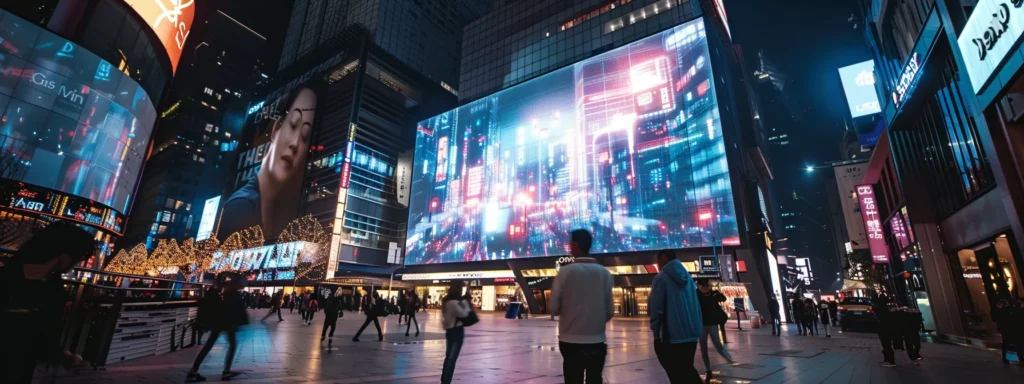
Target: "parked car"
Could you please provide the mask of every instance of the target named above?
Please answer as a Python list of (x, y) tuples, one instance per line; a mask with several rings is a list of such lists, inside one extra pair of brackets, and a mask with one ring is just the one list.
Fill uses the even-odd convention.
[(869, 298), (861, 297), (846, 297), (839, 303), (840, 326), (843, 331), (856, 327), (873, 326), (877, 326), (877, 320), (872, 309), (872, 302)]

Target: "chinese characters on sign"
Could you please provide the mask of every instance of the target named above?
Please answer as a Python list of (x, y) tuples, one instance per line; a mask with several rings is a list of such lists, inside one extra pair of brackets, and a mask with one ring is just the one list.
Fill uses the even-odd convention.
[(872, 255), (872, 261), (875, 263), (888, 263), (889, 259), (888, 250), (885, 242), (880, 219), (872, 185), (860, 185), (856, 187), (856, 191), (865, 228), (865, 232), (868, 238), (869, 249)]

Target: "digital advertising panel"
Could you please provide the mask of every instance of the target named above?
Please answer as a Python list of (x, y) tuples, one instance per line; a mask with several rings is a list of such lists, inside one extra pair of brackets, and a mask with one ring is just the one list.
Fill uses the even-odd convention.
[(156, 114), (152, 100), (139, 84), (96, 55), (61, 37), (13, 15), (0, 11), (0, 128), (0, 155), (15, 158), (17, 166), (3, 177), (46, 189), (91, 200), (121, 213), (127, 212), (147, 152)]
[(181, 56), (185, 41), (189, 34), (195, 16), (195, 0), (124, 0), (130, 7), (145, 20), (148, 26), (156, 35), (165, 49), (170, 59), (172, 71), (176, 69)]
[(210, 238), (215, 228), (220, 205), (221, 195), (205, 200), (204, 208), (201, 215), (201, 219), (196, 236), (196, 242)]
[(851, 114), (853, 118), (882, 112), (878, 98), (875, 86), (874, 65), (874, 60), (868, 60), (863, 62), (840, 68), (839, 73), (842, 84)]
[(406, 264), (418, 264), (493, 260), (568, 255), (570, 231), (585, 228), (595, 236), (591, 252), (595, 254), (740, 244), (734, 202), (704, 23), (700, 18), (486, 97), (419, 123), (412, 173)]
[(860, 207), (861, 214), (866, 234), (868, 238), (868, 244), (872, 257), (873, 263), (885, 264), (889, 262), (889, 253), (883, 232), (881, 218), (879, 214), (873, 186), (869, 184), (856, 186), (856, 192)]
[(299, 264), (315, 262), (318, 248), (317, 244), (299, 241), (239, 250), (231, 251), (226, 254), (221, 251), (215, 252), (212, 257), (210, 270), (217, 271), (227, 270), (240, 272), (249, 276), (256, 280), (284, 280), (294, 278), (295, 269)]

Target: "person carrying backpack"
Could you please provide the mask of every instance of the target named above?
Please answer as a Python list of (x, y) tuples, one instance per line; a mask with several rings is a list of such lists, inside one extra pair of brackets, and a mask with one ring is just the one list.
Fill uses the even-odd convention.
[(377, 331), (379, 341), (383, 341), (383, 334), (378, 319), (381, 316), (387, 316), (387, 305), (385, 301), (380, 298), (379, 294), (375, 291), (372, 295), (367, 297), (368, 301), (365, 308), (366, 320), (352, 339), (355, 342), (360, 342), (359, 337), (371, 322), (373, 323)]
[(463, 345), (465, 336), (465, 320), (472, 312), (471, 304), (462, 297), (463, 284), (459, 282), (452, 282), (443, 300), (442, 309), (442, 323), (445, 330), (446, 348), (442, 371), (441, 384), (450, 384), (453, 378), (455, 366)]
[(319, 302), (315, 296), (311, 296), (308, 307), (307, 312), (307, 316), (306, 325), (311, 325), (313, 321), (314, 315), (319, 309)]

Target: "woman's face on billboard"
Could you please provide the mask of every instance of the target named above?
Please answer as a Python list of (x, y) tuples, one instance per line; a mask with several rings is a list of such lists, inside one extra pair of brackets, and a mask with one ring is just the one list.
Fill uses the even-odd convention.
[(276, 123), (272, 135), (271, 152), (267, 154), (269, 160), (265, 165), (270, 176), (275, 182), (284, 183), (300, 175), (305, 166), (306, 157), (309, 149), (311, 132), (315, 117), (317, 101), (317, 95), (311, 89), (301, 89), (289, 107), (287, 113)]

